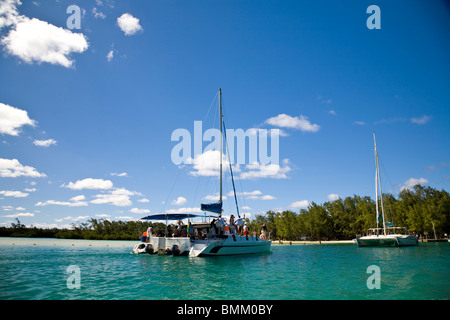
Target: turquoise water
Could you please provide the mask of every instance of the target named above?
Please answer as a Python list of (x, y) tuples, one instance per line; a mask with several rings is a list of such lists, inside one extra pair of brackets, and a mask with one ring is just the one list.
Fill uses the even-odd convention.
[[(284, 300), (289, 299), (421, 299), (450, 299), (450, 243), (424, 243), (418, 247), (396, 248), (360, 248), (355, 245), (273, 245), (271, 253), (266, 254), (228, 257), (197, 258), (130, 254), (132, 247), (16, 246), (0, 245), (0, 299), (51, 300), (74, 299), (221, 299), (226, 300), (247, 299), (251, 300), (266, 299)], [(366, 272), (370, 264), (380, 267), (380, 289), (368, 289), (366, 282), (371, 275)], [(67, 283), (68, 276), (67, 267), (72, 265), (78, 266), (80, 271), (80, 289), (69, 289)]]

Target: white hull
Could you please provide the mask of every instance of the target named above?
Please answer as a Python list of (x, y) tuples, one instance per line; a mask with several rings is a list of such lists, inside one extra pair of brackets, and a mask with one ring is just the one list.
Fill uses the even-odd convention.
[(265, 241), (256, 237), (234, 236), (227, 237), (229, 238), (205, 240), (195, 240), (188, 256), (216, 256), (237, 255), (270, 252), (271, 241)]
[(357, 243), (360, 247), (377, 246), (381, 246), (385, 247), (390, 246), (390, 247), (413, 246), (418, 246), (418, 241), (415, 237), (411, 235), (393, 234), (387, 235), (374, 235), (361, 237), (356, 239)]

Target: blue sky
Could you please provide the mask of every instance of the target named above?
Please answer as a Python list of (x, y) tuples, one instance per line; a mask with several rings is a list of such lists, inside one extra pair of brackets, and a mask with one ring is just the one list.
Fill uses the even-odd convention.
[[(313, 202), (320, 203), (340, 197), (374, 194), (374, 165), (372, 132), (376, 132), (382, 171), (383, 191), (395, 194), (416, 182), (449, 191), (450, 182), (449, 122), (450, 62), (450, 7), (445, 1), (344, 1), (145, 1), (141, 0), (125, 1), (29, 1), (1, 0), (0, 9), (0, 225), (10, 225), (17, 216), (23, 224), (41, 227), (61, 227), (95, 218), (119, 220), (137, 219), (149, 213), (194, 211), (218, 194), (217, 177), (202, 175), (201, 164), (174, 165), (170, 154), (177, 142), (171, 141), (172, 132), (180, 127), (194, 133), (194, 121), (203, 121), (203, 130), (213, 127), (217, 89), (222, 88), (226, 126), (231, 129), (280, 129), (279, 148), (280, 162), (273, 175), (260, 174), (268, 167), (246, 163), (235, 168), (236, 184), (241, 211), (248, 217), (270, 210), (298, 210)], [(368, 29), (366, 9), (374, 3), (381, 9), (381, 29)], [(68, 29), (66, 10), (72, 4), (81, 9), (80, 29)], [(233, 212), (231, 185), (228, 172), (225, 179), (225, 216)]]

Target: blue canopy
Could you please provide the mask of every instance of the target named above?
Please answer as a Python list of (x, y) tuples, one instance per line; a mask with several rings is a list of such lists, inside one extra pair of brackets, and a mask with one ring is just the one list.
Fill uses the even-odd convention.
[(154, 214), (141, 218), (143, 220), (180, 220), (188, 218), (203, 217), (206, 215), (202, 215), (190, 213), (160, 213), (158, 214)]

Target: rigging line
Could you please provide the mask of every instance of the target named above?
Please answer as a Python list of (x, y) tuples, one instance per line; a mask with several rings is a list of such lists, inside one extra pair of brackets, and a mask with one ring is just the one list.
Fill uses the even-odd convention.
[[(245, 200), (245, 197), (242, 193), (239, 197), (240, 200), (239, 201), (245, 205), (243, 206), (247, 206), (247, 204)], [(227, 113), (226, 108), (223, 108), (223, 120), (225, 123), (225, 118), (227, 118)], [(239, 181), (241, 191), (242, 190), (244, 190), (241, 180), (242, 179), (238, 179)], [(222, 105), (223, 107), (225, 103), (224, 102), (225, 99), (222, 96)], [(228, 149), (228, 146), (227, 147)], [(231, 161), (230, 162), (231, 164)], [(239, 164), (238, 165), (239, 167)]]
[[(392, 190), (394, 190), (394, 188), (388, 174), (387, 175), (387, 171), (381, 158), (378, 153), (378, 159), (383, 171), (383, 177), (386, 177), (390, 185)], [(393, 210), (389, 201), (386, 201), (385, 204), (385, 208), (387, 212), (388, 213), (389, 213), (391, 221), (389, 222), (394, 222), (393, 219), (394, 213), (393, 215)], [(381, 196), (383, 196), (382, 194)]]
[(387, 179), (389, 183), (392, 190), (394, 190), (394, 187), (392, 183), (388, 174), (387, 175), (387, 171), (381, 158), (379, 156), (379, 160), (381, 164), (381, 166), (383, 170), (384, 175)]
[(211, 109), (217, 98), (218, 94), (218, 92), (216, 92), (216, 94), (212, 102), (211, 103), (209, 108), (203, 120), (203, 122), (205, 121), (208, 116)]
[(163, 205), (161, 212), (164, 212), (165, 207), (169, 198), (170, 197), (175, 186), (177, 182), (180, 175), (180, 173), (184, 170), (179, 169), (174, 184), (173, 184), (169, 193), (166, 199), (166, 200)]
[(195, 191), (194, 198), (192, 203), (192, 207), (196, 206), (195, 205), (196, 200), (197, 196), (200, 183), (200, 179), (197, 179), (196, 189)]
[(223, 124), (225, 135), (225, 141), (227, 153), (229, 159), (229, 163), (231, 176), (234, 193), (234, 195), (236, 206), (238, 216), (240, 219), (240, 216), (238, 204), (236, 193), (235, 185), (233, 176), (232, 167), (230, 156), (230, 153), (228, 147), (228, 143), (226, 135), (226, 130), (225, 123), (223, 120)]

